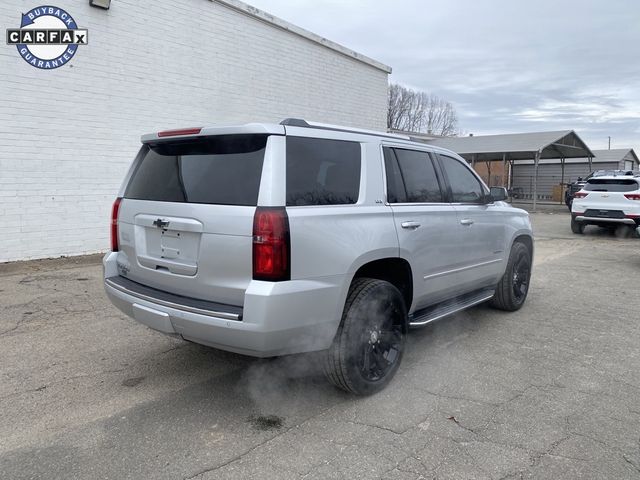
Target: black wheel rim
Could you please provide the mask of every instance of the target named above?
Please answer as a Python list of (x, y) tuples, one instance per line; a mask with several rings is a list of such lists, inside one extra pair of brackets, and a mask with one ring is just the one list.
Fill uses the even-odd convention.
[(359, 364), (362, 376), (366, 381), (375, 382), (381, 380), (393, 369), (400, 359), (404, 340), (404, 335), (400, 321), (400, 312), (390, 303), (375, 316), (378, 321), (374, 320), (367, 323), (368, 327), (363, 330), (361, 356)]
[(519, 256), (513, 267), (513, 275), (512, 280), (514, 297), (517, 302), (521, 302), (525, 299), (528, 289), (530, 277), (530, 263), (528, 258), (525, 254)]

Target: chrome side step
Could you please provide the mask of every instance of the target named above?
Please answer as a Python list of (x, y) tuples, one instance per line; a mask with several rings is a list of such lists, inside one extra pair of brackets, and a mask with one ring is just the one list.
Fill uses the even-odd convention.
[(495, 288), (490, 288), (477, 291), (446, 301), (416, 312), (409, 317), (409, 323), (410, 327), (420, 327), (475, 305), (479, 304), (492, 298), (495, 292)]

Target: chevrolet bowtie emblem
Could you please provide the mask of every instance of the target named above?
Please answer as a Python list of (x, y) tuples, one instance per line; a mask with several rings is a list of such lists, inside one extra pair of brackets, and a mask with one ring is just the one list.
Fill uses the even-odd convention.
[(153, 225), (157, 227), (158, 228), (166, 229), (168, 227), (169, 223), (169, 221), (165, 221), (159, 218), (153, 222)]

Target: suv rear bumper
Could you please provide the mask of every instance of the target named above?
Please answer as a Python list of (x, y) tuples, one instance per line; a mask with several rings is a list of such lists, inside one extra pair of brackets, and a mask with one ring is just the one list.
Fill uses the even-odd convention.
[(166, 334), (180, 336), (187, 340), (225, 350), (257, 357), (267, 357), (326, 349), (330, 346), (339, 323), (344, 301), (342, 289), (344, 276), (326, 277), (319, 280), (297, 280), (285, 282), (251, 281), (246, 291), (243, 307), (232, 307), (204, 301), (180, 302), (181, 297), (140, 285), (141, 289), (134, 288), (125, 281), (119, 281), (116, 265), (117, 253), (109, 253), (104, 258), (105, 290), (112, 303), (125, 314), (148, 327)]
[(620, 218), (598, 217), (589, 217), (582, 215), (574, 215), (574, 219), (579, 222), (594, 223), (614, 223), (632, 225), (639, 225), (640, 219), (626, 218)]

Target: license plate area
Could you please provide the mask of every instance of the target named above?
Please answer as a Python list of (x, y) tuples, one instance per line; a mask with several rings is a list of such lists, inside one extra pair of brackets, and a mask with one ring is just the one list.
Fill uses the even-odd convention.
[[(175, 232), (162, 230), (161, 235), (160, 243), (161, 253), (161, 258), (166, 258), (173, 259), (180, 258), (181, 252), (180, 246), (181, 242), (181, 232)], [(184, 256), (184, 249), (181, 250)]]
[(199, 250), (199, 246), (201, 234), (192, 232), (185, 232), (157, 229), (145, 227), (143, 231), (145, 248), (147, 256), (155, 257), (161, 259), (165, 259), (181, 261), (192, 263), (197, 262)]
[(202, 223), (192, 219), (182, 219), (170, 217), (159, 219), (153, 216), (139, 215), (136, 219), (135, 230), (137, 259), (140, 265), (147, 268), (167, 273), (192, 276), (197, 273), (200, 243), (202, 234)]
[(590, 209), (585, 212), (585, 216), (590, 217), (613, 218), (619, 219), (620, 218), (625, 218), (624, 212), (617, 210), (594, 209)]

